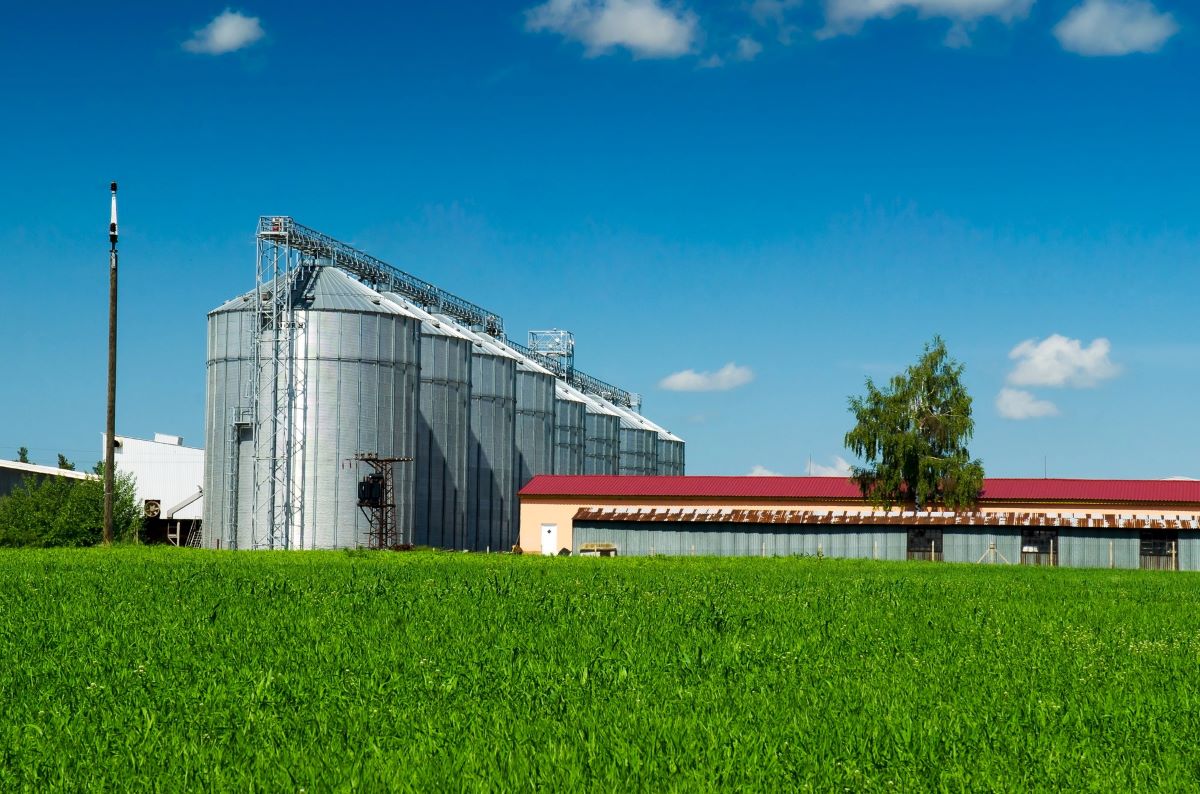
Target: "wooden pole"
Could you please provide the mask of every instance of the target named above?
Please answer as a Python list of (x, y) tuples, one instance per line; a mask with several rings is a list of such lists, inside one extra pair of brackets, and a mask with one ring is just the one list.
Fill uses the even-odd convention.
[(1109, 565), (1110, 569), (1115, 567), (1114, 560), (1114, 541), (1110, 540), (1109, 549)]
[(109, 317), (106, 428), (104, 479), (103, 542), (106, 546), (113, 542), (114, 528), (115, 464), (115, 412), (116, 388), (117, 320), (118, 273), (117, 232), (117, 184), (114, 180), (111, 184), (112, 201), (109, 236), (110, 242)]

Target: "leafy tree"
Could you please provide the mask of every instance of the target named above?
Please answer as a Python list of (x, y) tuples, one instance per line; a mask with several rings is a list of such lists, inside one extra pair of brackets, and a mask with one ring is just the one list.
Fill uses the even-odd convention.
[(29, 464), (30, 462), (28, 455), (28, 449), (23, 446), (18, 449), (18, 455), (17, 462)]
[(75, 464), (67, 459), (62, 453), (58, 453), (58, 469), (71, 470), (71, 471), (75, 470)]
[(961, 382), (964, 367), (948, 355), (943, 339), (938, 336), (925, 345), (921, 358), (881, 390), (870, 378), (866, 379), (866, 396), (849, 398), (849, 406), (857, 425), (845, 435), (845, 445), (868, 464), (863, 467), (853, 467), (852, 477), (868, 501), (887, 510), (896, 504), (914, 505), (918, 510), (940, 507), (956, 510), (973, 508), (977, 504), (984, 477), (982, 462), (971, 458), (965, 443), (973, 436), (972, 400)]
[[(7, 496), (0, 498), (0, 546), (84, 546), (98, 544), (102, 538), (104, 492), (103, 479), (96, 477), (81, 479), (52, 476), (25, 477), (20, 486)], [(116, 490), (114, 496), (114, 536), (120, 540), (133, 540), (141, 530), (141, 515), (137, 505), (135, 484), (132, 475), (119, 472), (116, 478)]]

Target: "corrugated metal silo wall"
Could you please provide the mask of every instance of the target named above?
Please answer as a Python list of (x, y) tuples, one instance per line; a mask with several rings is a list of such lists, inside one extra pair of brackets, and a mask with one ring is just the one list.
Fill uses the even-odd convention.
[(421, 334), (421, 366), (420, 407), (417, 419), (417, 451), (415, 457), (415, 544), (442, 548), (461, 548), (466, 536), (468, 495), (468, 450), (470, 438), (470, 414), (471, 343), (465, 339), (439, 334)]
[(625, 475), (657, 475), (657, 450), (658, 434), (650, 430), (638, 428), (621, 427), (619, 435), (619, 449), (618, 474)]
[(669, 528), (660, 522), (581, 522), (574, 524), (573, 540), (575, 553), (583, 543), (611, 543), (617, 546), (619, 554), (629, 556), (661, 555), (684, 556), (790, 556), (794, 555), (889, 560), (906, 560), (906, 530), (902, 527), (892, 528), (810, 527), (789, 529), (774, 525), (756, 525), (709, 523), (681, 523), (678, 529)]
[(666, 438), (660, 436), (657, 441), (657, 474), (665, 476), (681, 476), (685, 475), (684, 454), (684, 442)]
[[(222, 311), (208, 315), (205, 427), (205, 449), (203, 526), (203, 546), (210, 548), (237, 548), (236, 528), (249, 537), (253, 499), (253, 446), (250, 431), (235, 432), (234, 424), (240, 409), (252, 407), (251, 389), (253, 365), (252, 326), (255, 316), (252, 311)], [(231, 491), (231, 482), (237, 486)]]
[(555, 442), (553, 466), (553, 473), (557, 475), (581, 475), (585, 473), (586, 421), (586, 407), (584, 403), (574, 400), (556, 398), (554, 422), (555, 426)]
[(982, 561), (991, 562), (990, 547), (994, 542), (996, 551), (996, 563), (1006, 562), (1013, 564), (1020, 564), (1021, 532), (1020, 528), (1007, 528), (963, 527), (946, 528), (943, 533), (943, 560), (947, 562), (959, 562), (976, 563)]
[(620, 420), (617, 416), (592, 410), (588, 408), (585, 415), (585, 450), (584, 473), (590, 475), (613, 475), (618, 473), (619, 439)]
[(515, 493), (515, 385), (516, 363), (514, 359), (489, 353), (476, 344), (472, 348), (471, 412), (468, 466), (468, 494), (467, 533), (461, 548), (479, 550), (507, 551), (516, 541), (516, 528), (512, 522)]
[[(375, 453), (381, 457), (406, 457), (415, 454), (417, 401), (419, 382), (419, 321), (401, 314), (316, 310), (304, 312), (303, 376), (306, 392), (303, 525), (291, 545), (301, 548), (344, 548), (368, 544), (368, 522), (357, 505), (357, 483), (369, 470), (360, 464), (345, 464), (359, 452)], [(402, 537), (412, 537), (415, 472), (411, 464), (401, 463), (394, 466), (397, 525)]]
[[(555, 377), (549, 373), (529, 370), (518, 367), (516, 373), (516, 425), (515, 430), (516, 476), (515, 486), (517, 490), (524, 487), (534, 475), (553, 473), (555, 445)], [(514, 497), (511, 503), (513, 512), (512, 527), (519, 528), (519, 502)]]

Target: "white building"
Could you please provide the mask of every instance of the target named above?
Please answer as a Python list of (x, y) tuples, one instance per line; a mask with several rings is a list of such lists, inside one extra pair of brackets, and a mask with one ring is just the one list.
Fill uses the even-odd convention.
[[(156, 433), (152, 441), (123, 436), (116, 436), (115, 471), (133, 474), (136, 484), (136, 498), (143, 511), (145, 535), (149, 541), (167, 541), (180, 545), (185, 544), (189, 535), (199, 528), (203, 505), (204, 449), (184, 446), (182, 437)], [(102, 433), (102, 458), (104, 438)]]

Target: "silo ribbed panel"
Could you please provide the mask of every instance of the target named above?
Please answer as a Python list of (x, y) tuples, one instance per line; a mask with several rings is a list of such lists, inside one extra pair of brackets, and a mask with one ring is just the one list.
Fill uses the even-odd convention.
[[(518, 491), (536, 474), (552, 474), (555, 448), (555, 377), (548, 372), (540, 371), (518, 364), (516, 374), (516, 425), (515, 429), (516, 457), (516, 476), (515, 486)], [(519, 526), (518, 502), (513, 499), (513, 527)]]
[(249, 428), (240, 431), (235, 425), (250, 410), (254, 360), (252, 334), (255, 317), (252, 301), (232, 302), (208, 317), (205, 426), (204, 500), (202, 530), (204, 547), (236, 548), (238, 527), (249, 539), (254, 483), (254, 449)]
[(610, 475), (618, 473), (618, 461), (620, 420), (617, 416), (597, 407), (588, 405), (585, 417), (585, 458), (584, 462), (585, 474), (599, 474)]
[(440, 548), (459, 548), (466, 533), (468, 495), (468, 450), (470, 443), (470, 413), (471, 342), (461, 338), (423, 331), (421, 339), (421, 394), (417, 426), (415, 543)]
[(515, 542), (516, 532), (512, 522), (512, 505), (515, 500), (515, 390), (516, 360), (490, 352), (477, 341), (472, 347), (471, 382), (471, 431), (468, 462), (468, 493), (467, 532), (460, 549), (504, 551)]
[(585, 473), (586, 425), (586, 402), (579, 396), (566, 389), (560, 384), (556, 391), (554, 422), (555, 435), (553, 469), (553, 474), (568, 475), (580, 475)]
[(683, 476), (685, 472), (684, 451), (684, 442), (671, 437), (660, 434), (657, 440), (657, 474), (665, 476)]
[(653, 431), (641, 428), (622, 426), (619, 432), (619, 447), (618, 474), (625, 475), (651, 476), (657, 474), (657, 449), (658, 435)]
[[(306, 383), (305, 449), (303, 477), (305, 482), (304, 519), (300, 538), (292, 540), (302, 548), (345, 548), (368, 544), (368, 522), (357, 505), (357, 484), (368, 469), (351, 461), (357, 452), (373, 453), (383, 457), (410, 457), (414, 454), (419, 381), (419, 322), (402, 314), (309, 310), (304, 313), (303, 377)], [(413, 537), (415, 471), (411, 462), (393, 465), (397, 527), (400, 539)]]

